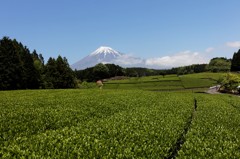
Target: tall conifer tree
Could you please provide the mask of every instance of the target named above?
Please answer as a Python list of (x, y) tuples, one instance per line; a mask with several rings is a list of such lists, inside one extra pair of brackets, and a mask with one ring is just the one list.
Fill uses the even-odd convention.
[(231, 67), (231, 71), (240, 71), (240, 48), (237, 53), (236, 51), (233, 55)]

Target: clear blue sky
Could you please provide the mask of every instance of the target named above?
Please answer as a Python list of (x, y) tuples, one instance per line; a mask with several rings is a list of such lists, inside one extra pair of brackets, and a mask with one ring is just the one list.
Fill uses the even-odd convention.
[[(36, 1), (32, 0), (8, 0), (1, 1), (0, 10), (0, 17), (1, 21), (0, 28), (0, 37), (7, 36), (11, 38), (15, 38), (24, 44), (31, 50), (36, 49), (38, 53), (42, 53), (46, 62), (49, 57), (57, 57), (59, 54), (66, 57), (71, 65), (72, 64), (92, 52), (100, 46), (109, 46), (116, 50), (141, 58), (155, 60), (156, 63), (164, 61), (164, 57), (173, 58), (178, 58), (181, 54), (188, 55), (192, 58), (204, 58), (203, 61), (216, 56), (232, 57), (233, 52), (240, 48), (240, 0), (137, 0), (40, 0)], [(197, 52), (198, 56), (190, 56)]]

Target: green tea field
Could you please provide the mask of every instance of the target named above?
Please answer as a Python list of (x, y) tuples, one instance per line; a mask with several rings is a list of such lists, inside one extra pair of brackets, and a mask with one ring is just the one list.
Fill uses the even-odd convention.
[[(101, 89), (49, 90), (38, 90), (4, 91), (0, 92), (0, 138), (0, 158), (239, 158), (240, 156), (240, 114), (239, 97), (227, 95), (212, 95), (187, 91), (175, 92), (164, 92), (148, 91), (140, 89)], [(143, 83), (149, 80), (148, 78), (142, 78)], [(177, 77), (169, 77), (173, 79), (177, 81)]]
[[(217, 84), (217, 80), (222, 76), (222, 73), (199, 73), (197, 74), (191, 74), (182, 76), (172, 75), (161, 76), (139, 77), (133, 77), (128, 79), (120, 80), (109, 80), (111, 81), (104, 82), (104, 89), (136, 89), (154, 91), (186, 91), (190, 90), (194, 91), (205, 90), (211, 86), (215, 85)], [(93, 87), (95, 86), (94, 84)]]

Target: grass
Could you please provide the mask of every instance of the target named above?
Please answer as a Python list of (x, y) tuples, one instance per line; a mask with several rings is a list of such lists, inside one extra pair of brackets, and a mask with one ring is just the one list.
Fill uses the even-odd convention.
[[(235, 97), (226, 95), (213, 95), (199, 94), (187, 92), (158, 92), (138, 90), (97, 90), (93, 89), (85, 90), (75, 89), (77, 90), (44, 90), (6, 91), (0, 92), (0, 137), (0, 158), (7, 158), (98, 158), (167, 158), (176, 152), (177, 158), (183, 158), (190, 156), (193, 158), (228, 158), (232, 156), (240, 157), (239, 148), (240, 143), (239, 128), (239, 121), (240, 117), (239, 112), (239, 97)], [(195, 99), (197, 102), (197, 108), (194, 103)], [(182, 141), (180, 145), (178, 141)]]
[(98, 157), (115, 158), (138, 157), (165, 157), (169, 155), (169, 151), (180, 135), (183, 127), (193, 107), (192, 97), (191, 93), (186, 96), (167, 93), (161, 94), (150, 92), (135, 90), (120, 90), (116, 91), (112, 90), (42, 90), (38, 91), (12, 91), (0, 92), (2, 102), (0, 106), (1, 110), (0, 120), (1, 125), (0, 134), (2, 137), (0, 141), (0, 157), (4, 158), (21, 157), (28, 157), (39, 158), (44, 157), (67, 158), (89, 158)]
[(123, 80), (106, 82), (103, 89), (99, 90), (94, 83), (85, 83), (85, 89), (53, 90), (38, 90), (4, 91), (0, 91), (0, 158), (239, 158), (240, 156), (240, 131), (239, 126), (240, 114), (239, 97), (226, 95), (210, 95), (196, 92), (202, 92), (208, 87), (216, 84), (216, 81), (222, 74), (205, 73), (186, 75), (179, 77), (175, 75), (167, 76), (157, 76), (138, 78), (132, 78)]
[(199, 74), (195, 74), (183, 75), (178, 77), (177, 75), (166, 75), (165, 77), (161, 76), (156, 76), (144, 77), (138, 78), (140, 77), (135, 77), (127, 79), (121, 80), (111, 80), (104, 83), (104, 89), (135, 89), (161, 91), (171, 91), (182, 90), (186, 89), (187, 90), (192, 89), (207, 88), (209, 87), (217, 84), (217, 80), (224, 74), (220, 73), (197, 73)]
[(189, 132), (186, 136), (187, 139), (179, 153), (178, 158), (197, 158), (214, 158), (239, 158), (240, 156), (239, 147), (240, 149), (240, 135), (239, 122), (240, 116), (239, 97), (236, 97), (224, 95), (208, 95), (198, 94), (196, 97), (198, 101), (198, 108), (195, 115), (191, 128)]

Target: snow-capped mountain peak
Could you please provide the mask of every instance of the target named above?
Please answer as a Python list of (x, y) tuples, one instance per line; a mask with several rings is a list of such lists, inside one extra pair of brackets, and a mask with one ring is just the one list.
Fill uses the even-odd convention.
[(106, 55), (111, 55), (115, 57), (121, 56), (121, 53), (117, 51), (116, 51), (110, 47), (104, 46), (99, 47), (97, 50), (96, 50), (90, 54), (90, 56), (94, 56), (103, 54), (105, 58)]
[(85, 69), (89, 67), (94, 67), (96, 64), (101, 63), (105, 64), (110, 63), (116, 64), (121, 66), (124, 67), (136, 67), (143, 66), (144, 62), (142, 59), (136, 58), (126, 54), (121, 53), (117, 51), (116, 51), (110, 47), (104, 46), (102, 46), (90, 54), (79, 61), (70, 66), (73, 68), (71, 69), (76, 69), (78, 70)]

